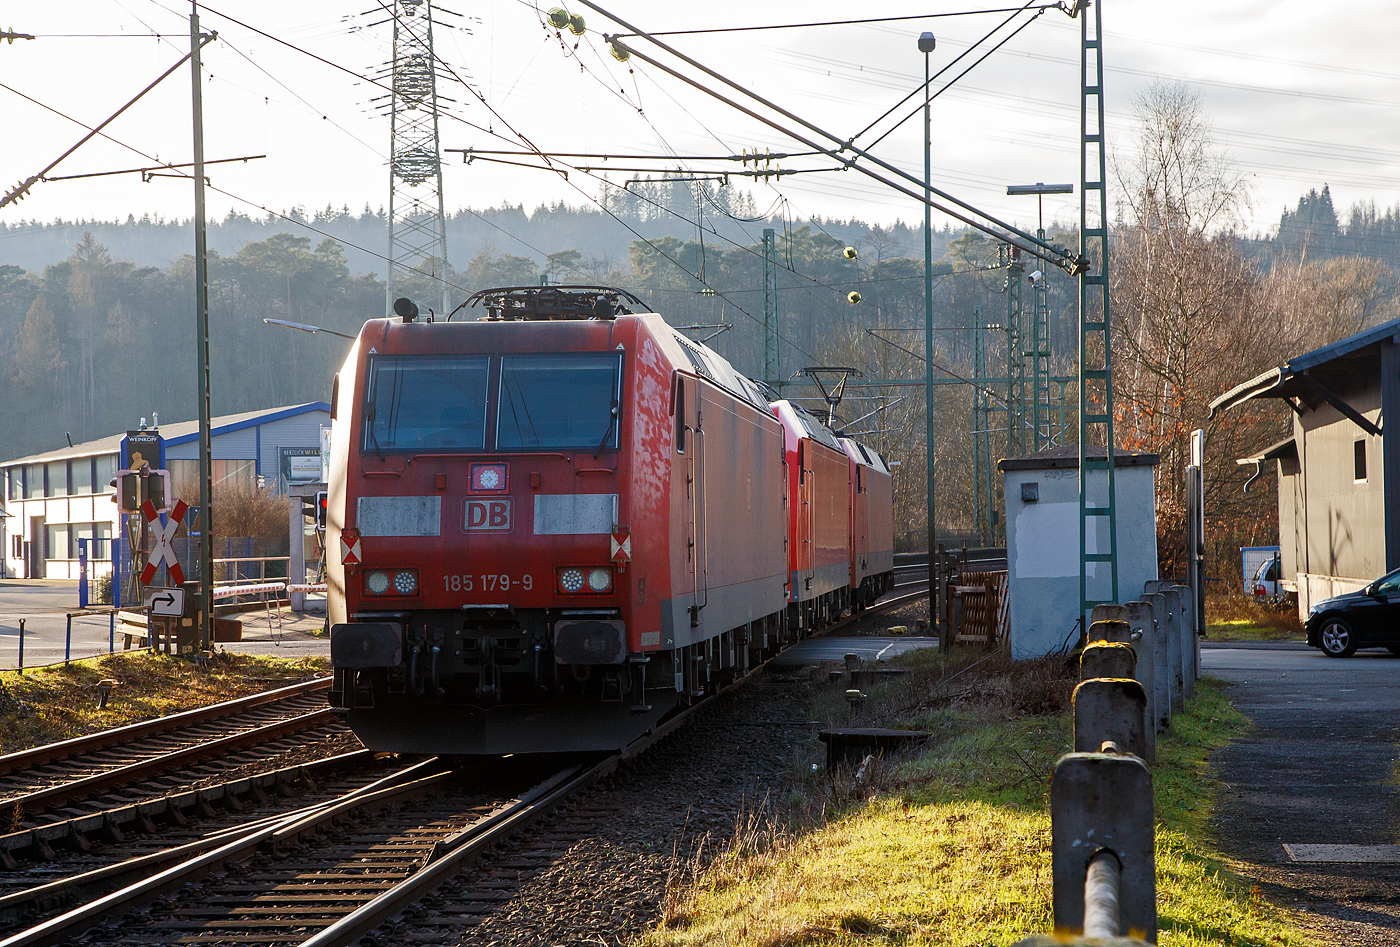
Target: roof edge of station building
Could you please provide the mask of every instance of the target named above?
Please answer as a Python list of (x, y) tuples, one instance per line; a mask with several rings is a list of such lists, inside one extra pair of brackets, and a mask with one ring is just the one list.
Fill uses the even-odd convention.
[[(997, 466), (1000, 471), (1068, 468), (1079, 469), (1079, 445), (1068, 445), (1047, 448), (1037, 452), (1000, 460)], [(1116, 447), (1114, 454), (1114, 467), (1155, 466), (1160, 463), (1160, 455), (1152, 453), (1131, 451)], [(1086, 451), (1088, 459), (1102, 461), (1105, 456), (1104, 448), (1097, 446), (1089, 446)]]
[[(317, 401), (293, 405), (261, 409), (211, 418), (211, 436), (217, 436), (315, 411), (330, 412), (330, 405), (326, 402)], [(0, 461), (2, 467), (64, 460), (79, 457), (118, 452), (125, 432), (104, 437), (53, 450)], [(158, 430), (168, 447), (197, 440), (199, 433), (197, 419), (164, 424)]]

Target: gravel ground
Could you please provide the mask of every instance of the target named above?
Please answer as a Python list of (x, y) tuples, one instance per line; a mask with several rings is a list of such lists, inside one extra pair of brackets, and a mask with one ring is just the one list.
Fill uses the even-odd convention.
[[(462, 875), (463, 886), (513, 883), (515, 894), (494, 913), (449, 943), (527, 947), (563, 945), (621, 945), (630, 943), (659, 918), (668, 880), (733, 836), (738, 822), (759, 807), (785, 798), (794, 773), (824, 758), (824, 748), (805, 716), (815, 686), (802, 675), (769, 674), (724, 698), (700, 718), (622, 769), (602, 788), (558, 815), (536, 836), (521, 843), (522, 851), (534, 853), (551, 846), (557, 854), (537, 867), (512, 867), (509, 853)], [(917, 605), (892, 613), (873, 614), (840, 634), (886, 634), (889, 625), (908, 624), (912, 633)]]

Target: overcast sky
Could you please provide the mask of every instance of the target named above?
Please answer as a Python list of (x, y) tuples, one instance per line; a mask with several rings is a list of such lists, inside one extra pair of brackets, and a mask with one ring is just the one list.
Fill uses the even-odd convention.
[[(1180, 79), (1199, 93), (1217, 141), (1251, 182), (1255, 201), (1247, 229), (1265, 232), (1306, 190), (1329, 184), (1340, 213), (1361, 199), (1386, 208), (1400, 203), (1400, 6), (1392, 0), (1359, 0), (1341, 7), (1298, 0), (1156, 3), (1108, 0), (1103, 13), (1111, 148), (1131, 149), (1133, 99), (1155, 78)], [(383, 90), (350, 74), (373, 76), (390, 57), (390, 32), (377, 2), (218, 0), (200, 16), (220, 39), (205, 50), (204, 132), (208, 159), (267, 154), (259, 162), (211, 167), (210, 216), (269, 209), (383, 206), (387, 199), (388, 121), (377, 108)], [(588, 31), (575, 50), (542, 26), (542, 7), (519, 0), (451, 0), (437, 32), (437, 51), (456, 74), (439, 77), (439, 92), (454, 100), (441, 124), (442, 148), (517, 148), (507, 124), (546, 151), (705, 154), (795, 147), (793, 142), (635, 59), (625, 66), (611, 59), (600, 33), (618, 28), (584, 8)], [(6, 145), (0, 152), (0, 186), (7, 187), (41, 169), (84, 135), (83, 129), (15, 93), (91, 125), (105, 118), (188, 50), (188, 6), (173, 0), (66, 0), (62, 3), (11, 5), (3, 26), (40, 37), (0, 46)], [(1077, 182), (1079, 23), (1051, 9), (935, 100), (932, 119), (934, 184), (991, 213), (1034, 228), (1035, 198), (1007, 197), (1006, 184)], [(1006, 15), (979, 14), (887, 23), (682, 36), (669, 40), (708, 66), (844, 138), (857, 133), (921, 81), (924, 66), (914, 38), (925, 28), (937, 34), (934, 71), (946, 65)], [(188, 181), (125, 176), (37, 184), (25, 201), (0, 208), (0, 221), (190, 216), (192, 204)], [(607, 0), (602, 5), (645, 30), (682, 30), (909, 14), (918, 8), (886, 0), (755, 4), (722, 0), (690, 5)], [(748, 184), (761, 211), (777, 205), (797, 220), (815, 214), (883, 222), (920, 220), (920, 206), (853, 171)], [(444, 156), (447, 208), (586, 201), (598, 191), (598, 180), (477, 163), (467, 166), (456, 154)], [(112, 137), (162, 161), (190, 161), (190, 80), (185, 66), (107, 128)], [(138, 167), (148, 160), (112, 142), (94, 140), (66, 159), (51, 176)], [(904, 123), (875, 148), (882, 158), (922, 176), (922, 127), (918, 119)], [(1046, 220), (1077, 221), (1078, 196), (1046, 200)], [(228, 20), (216, 9), (349, 71), (343, 71)], [(924, 9), (941, 14), (982, 8), (936, 0)], [(867, 143), (891, 126), (889, 119), (860, 140)], [(468, 81), (497, 115), (457, 81)]]

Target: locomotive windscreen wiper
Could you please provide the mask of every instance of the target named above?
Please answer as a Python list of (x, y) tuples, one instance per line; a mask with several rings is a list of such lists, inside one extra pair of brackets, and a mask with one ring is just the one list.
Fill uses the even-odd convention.
[(594, 453), (593, 458), (596, 460), (600, 455), (602, 450), (607, 444), (617, 420), (619, 404), (617, 398), (613, 397), (611, 404), (609, 422), (602, 439)]

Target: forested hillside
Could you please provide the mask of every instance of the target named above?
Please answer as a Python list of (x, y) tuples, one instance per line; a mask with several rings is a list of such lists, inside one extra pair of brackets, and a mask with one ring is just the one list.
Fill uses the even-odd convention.
[[(1179, 472), (1190, 430), (1204, 425), (1210, 438), (1210, 512), (1223, 568), (1236, 545), (1274, 539), (1272, 482), (1243, 495), (1238, 485), (1251, 471), (1233, 462), (1286, 432), (1288, 417), (1274, 405), (1258, 405), (1208, 421), (1205, 406), (1215, 395), (1283, 359), (1396, 315), (1400, 207), (1382, 212), (1365, 204), (1338, 215), (1327, 188), (1303, 195), (1267, 238), (1240, 238), (1228, 224), (1240, 193), (1237, 179), (1207, 179), (1178, 195), (1144, 166), (1123, 174), (1124, 202), (1113, 240), (1115, 400), (1119, 444), (1162, 454), (1158, 507), (1164, 569), (1172, 572), (1180, 517)], [(885, 228), (856, 221), (758, 219), (749, 197), (703, 194), (705, 228), (693, 226), (697, 196), (680, 182), (657, 182), (633, 194), (613, 190), (604, 201), (613, 215), (565, 206), (461, 211), (452, 217), (448, 267), (432, 260), (394, 288), (438, 310), (445, 278), (453, 305), (480, 287), (540, 282), (611, 284), (631, 290), (694, 338), (704, 339), (751, 377), (763, 375), (762, 230), (776, 232), (781, 379), (793, 382), (783, 393), (823, 409), (817, 390), (794, 373), (814, 365), (850, 365), (869, 379), (907, 381), (924, 377), (922, 234), (903, 225)], [(0, 386), (8, 409), (0, 419), (0, 460), (120, 431), (155, 411), (171, 422), (196, 416), (192, 262), (185, 224), (131, 219), (125, 223), (30, 224), (0, 229)], [(353, 248), (384, 245), (383, 215), (329, 210), (319, 214), (291, 213), (330, 237), (279, 220), (232, 217), (211, 228), (211, 334), (215, 414), (326, 398), (346, 343), (263, 324), (268, 316), (350, 332), (385, 310), (381, 260)], [(978, 232), (935, 232), (935, 443), (941, 534), (979, 541), (973, 534), (973, 379), (1007, 375), (1005, 272), (996, 242)], [(863, 387), (856, 377), (837, 412), (838, 422), (904, 465), (896, 479), (899, 530), (915, 546), (924, 528), (924, 406), (921, 386)], [(1076, 371), (1076, 284), (1046, 266), (1054, 376)], [(1007, 453), (1003, 380), (987, 384), (994, 413), (984, 429), (993, 461)], [(984, 328), (982, 366), (973, 364), (977, 313)], [(1076, 247), (1077, 234), (1052, 232), (1050, 240)], [(1067, 418), (1073, 425), (1075, 386), (1069, 384)], [(1168, 117), (1183, 103), (1157, 103)]]

